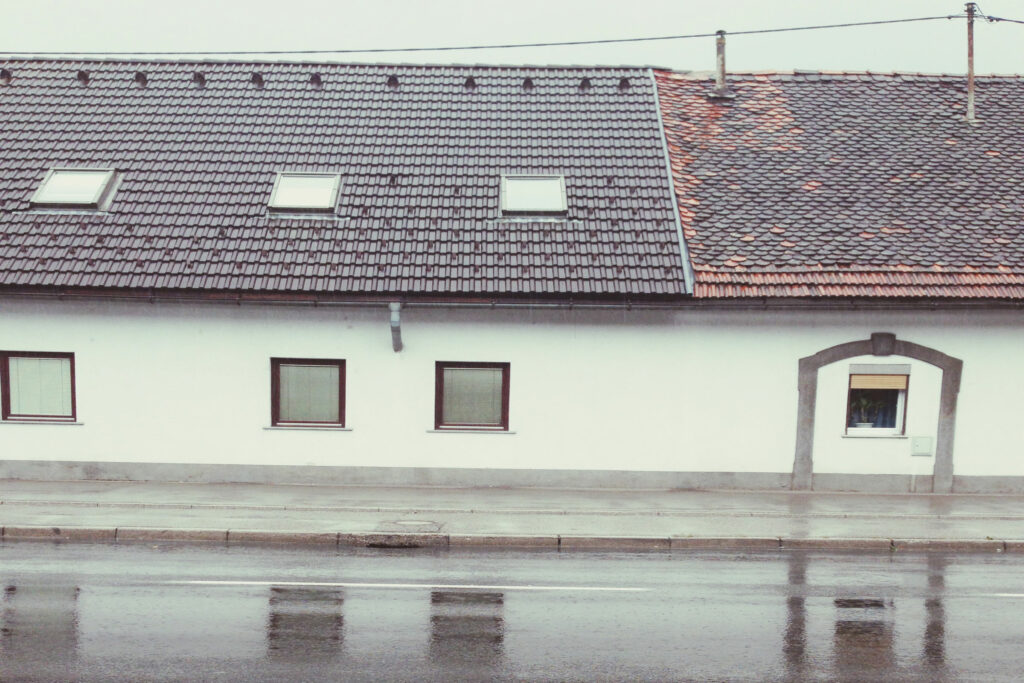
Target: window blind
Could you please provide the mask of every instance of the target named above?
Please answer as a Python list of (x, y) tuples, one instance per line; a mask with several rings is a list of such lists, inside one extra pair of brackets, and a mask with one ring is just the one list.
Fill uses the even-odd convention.
[(887, 389), (906, 390), (908, 383), (908, 375), (871, 374), (855, 375), (850, 375), (850, 389)]

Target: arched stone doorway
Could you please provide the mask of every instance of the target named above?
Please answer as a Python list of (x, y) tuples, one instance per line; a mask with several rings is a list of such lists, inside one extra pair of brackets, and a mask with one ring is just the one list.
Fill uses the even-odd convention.
[(836, 345), (799, 360), (798, 393), (798, 417), (796, 445), (791, 489), (796, 490), (811, 490), (813, 486), (813, 455), (818, 376), (819, 369), (834, 362), (865, 355), (882, 356), (900, 355), (928, 363), (942, 370), (938, 426), (935, 447), (935, 458), (932, 483), (934, 493), (951, 493), (953, 486), (953, 444), (957, 399), (961, 380), (963, 361), (928, 347), (897, 339), (893, 333), (873, 333), (869, 339)]

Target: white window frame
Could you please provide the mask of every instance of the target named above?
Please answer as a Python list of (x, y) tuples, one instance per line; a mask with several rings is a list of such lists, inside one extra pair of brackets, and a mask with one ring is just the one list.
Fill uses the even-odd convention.
[[(102, 168), (78, 168), (58, 167), (49, 169), (42, 181), (30, 200), (30, 205), (34, 208), (59, 208), (105, 210), (109, 207), (116, 189), (116, 175), (114, 169)], [(75, 201), (46, 199), (47, 188), (53, 177), (61, 173), (105, 173), (104, 177), (92, 198), (87, 201)]]
[[(275, 181), (268, 205), (269, 209), (275, 213), (330, 214), (335, 212), (340, 194), (341, 182), (341, 175), (337, 173), (325, 173), (294, 171), (278, 172)], [(285, 177), (302, 177), (333, 178), (334, 182), (331, 192), (330, 206), (319, 206), (315, 207), (299, 206), (278, 203), (278, 196), (282, 181)]]
[[(845, 435), (850, 436), (870, 436), (874, 437), (887, 436), (904, 436), (906, 432), (907, 412), (907, 401), (911, 372), (911, 366), (907, 364), (890, 365), (886, 364), (850, 364), (846, 387), (846, 405), (847, 413), (844, 419)], [(856, 375), (897, 375), (906, 377), (906, 389), (898, 390), (896, 409), (895, 426), (891, 428), (867, 427), (848, 427), (850, 412), (850, 398), (852, 377)]]
[[(501, 178), (500, 195), (500, 208), (503, 214), (522, 215), (555, 215), (567, 213), (567, 198), (564, 175), (552, 174), (503, 174)], [(516, 207), (510, 207), (508, 201), (508, 181), (523, 180), (531, 180), (533, 179), (557, 179), (560, 185), (561, 199), (561, 207), (557, 209), (546, 208)]]

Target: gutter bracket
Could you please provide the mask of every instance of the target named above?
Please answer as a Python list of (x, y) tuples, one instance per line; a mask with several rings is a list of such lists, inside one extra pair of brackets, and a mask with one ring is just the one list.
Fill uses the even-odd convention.
[(390, 302), (388, 306), (390, 313), (390, 323), (393, 352), (400, 352), (403, 348), (403, 344), (401, 336), (401, 328), (400, 313), (402, 306), (400, 302)]

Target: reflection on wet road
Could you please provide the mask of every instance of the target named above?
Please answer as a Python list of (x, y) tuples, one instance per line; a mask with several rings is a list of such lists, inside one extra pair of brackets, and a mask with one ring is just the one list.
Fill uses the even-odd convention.
[(17, 543), (0, 546), (0, 680), (780, 680), (1018, 680), (1024, 663), (1019, 644), (1024, 638), (1024, 558), (1012, 556), (873, 555), (806, 553), (614, 554), (610, 553), (478, 552), (347, 549), (341, 551), (189, 546), (101, 546)]

